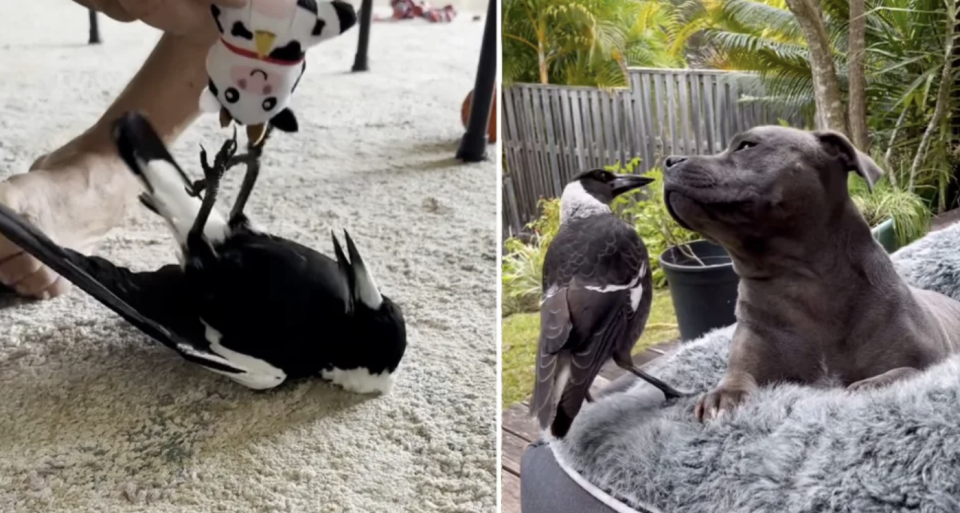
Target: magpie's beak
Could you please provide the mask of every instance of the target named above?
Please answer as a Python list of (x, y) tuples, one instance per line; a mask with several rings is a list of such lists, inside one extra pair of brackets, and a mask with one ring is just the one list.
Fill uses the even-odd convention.
[(627, 192), (634, 190), (652, 183), (654, 179), (640, 175), (626, 174), (615, 175), (617, 176), (611, 184), (614, 197), (618, 196)]

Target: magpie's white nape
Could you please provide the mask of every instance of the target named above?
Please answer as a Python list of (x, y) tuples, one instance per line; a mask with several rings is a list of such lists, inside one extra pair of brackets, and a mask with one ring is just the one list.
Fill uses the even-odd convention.
[(651, 178), (640, 175), (628, 174), (616, 174), (603, 169), (595, 169), (577, 174), (565, 187), (561, 197), (561, 224), (572, 218), (611, 213), (610, 204), (615, 198), (621, 195), (640, 188), (653, 182)]
[[(250, 221), (242, 211), (259, 169), (260, 149), (251, 145), (246, 154), (236, 155), (236, 137), (224, 143), (211, 166), (201, 152), (205, 182), (192, 183), (170, 154), (148, 121), (141, 114), (127, 113), (116, 122), (112, 136), (120, 156), (145, 187), (140, 202), (165, 219), (181, 249), (181, 266), (172, 264), (150, 272), (135, 273), (99, 257), (89, 257), (57, 245), (14, 212), (0, 205), (0, 233), (148, 335), (188, 360), (255, 390), (271, 389), (293, 379), (321, 377), (357, 393), (388, 392), (406, 348), (405, 322), (401, 309), (380, 291), (352, 238), (345, 232), (349, 261), (334, 236), (336, 261), (303, 245), (250, 228)], [(238, 162), (248, 165), (242, 192), (227, 219), (214, 208), (221, 175)]]

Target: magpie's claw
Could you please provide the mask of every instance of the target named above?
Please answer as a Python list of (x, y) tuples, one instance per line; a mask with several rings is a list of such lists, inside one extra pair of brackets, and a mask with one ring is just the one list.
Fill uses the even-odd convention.
[(213, 172), (211, 166), (208, 161), (208, 155), (203, 145), (201, 143), (200, 148), (201, 149), (200, 154), (201, 166), (203, 170), (205, 176), (207, 176)]
[(205, 192), (207, 187), (207, 183), (206, 179), (201, 179), (194, 181), (191, 185), (192, 192), (191, 196), (201, 198), (202, 194), (201, 193)]

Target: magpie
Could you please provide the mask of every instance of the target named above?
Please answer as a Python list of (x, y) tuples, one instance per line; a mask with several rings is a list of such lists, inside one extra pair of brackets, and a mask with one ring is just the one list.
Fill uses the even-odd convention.
[(592, 401), (588, 390), (604, 364), (612, 358), (615, 364), (656, 386), (670, 399), (686, 395), (633, 366), (631, 351), (644, 330), (652, 304), (652, 279), (647, 249), (634, 228), (613, 214), (609, 204), (618, 196), (649, 184), (654, 180), (644, 176), (613, 173), (600, 168), (580, 173), (566, 185), (560, 200), (560, 228), (547, 250), (543, 266), (541, 321), (536, 370), (536, 381), (530, 406), (530, 414), (538, 418), (542, 430), (548, 427), (555, 438), (564, 438), (585, 400)]
[[(255, 390), (271, 389), (289, 380), (318, 376), (357, 393), (389, 392), (406, 347), (405, 321), (400, 307), (382, 294), (350, 235), (344, 230), (345, 249), (332, 233), (335, 260), (300, 244), (257, 230), (242, 211), (253, 182), (248, 171), (259, 169), (259, 148), (237, 156), (236, 134), (224, 143), (211, 166), (201, 151), (206, 188), (202, 198), (144, 116), (133, 111), (115, 122), (112, 138), (122, 159), (145, 187), (140, 202), (166, 221), (179, 247), (180, 264), (170, 264), (149, 272), (134, 272), (98, 256), (87, 256), (57, 245), (11, 210), (0, 205), (0, 233), (152, 338), (180, 354), (185, 359)], [(214, 208), (220, 179), (228, 167), (239, 162), (250, 164), (244, 183), (249, 186), (226, 218)]]

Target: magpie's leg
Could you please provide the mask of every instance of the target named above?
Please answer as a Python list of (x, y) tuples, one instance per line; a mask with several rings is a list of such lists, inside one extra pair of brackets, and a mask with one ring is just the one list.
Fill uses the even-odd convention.
[(200, 209), (188, 235), (188, 241), (202, 239), (205, 226), (216, 202), (216, 198), (219, 191), (220, 181), (237, 149), (236, 131), (235, 129), (233, 138), (226, 140), (215, 157), (213, 166), (207, 164), (204, 151), (202, 157), (204, 176), (204, 187), (206, 191), (203, 196)]
[(615, 363), (620, 367), (625, 370), (646, 381), (661, 391), (665, 395), (667, 399), (673, 399), (685, 397), (691, 394), (680, 391), (674, 388), (660, 380), (648, 374), (634, 365), (629, 359), (624, 360), (620, 358), (615, 358)]
[(232, 164), (237, 147), (237, 136), (236, 127), (234, 127), (234, 133), (232, 137), (223, 143), (219, 152), (215, 155), (213, 164), (211, 165), (208, 160), (208, 155), (203, 145), (199, 145), (201, 150), (200, 155), (201, 166), (205, 177), (192, 183), (193, 195), (198, 198), (201, 192), (205, 191), (207, 187), (208, 177), (213, 176), (221, 177), (228, 170), (236, 164)]
[(585, 398), (588, 403), (593, 403), (594, 401), (594, 399), (588, 390), (585, 394)]
[(243, 216), (243, 211), (259, 175), (263, 148), (273, 129), (273, 125), (269, 125), (265, 133), (258, 143), (250, 141), (247, 153), (233, 157), (229, 163), (228, 168), (235, 165), (246, 164), (246, 172), (237, 198), (231, 210), (228, 223), (232, 226), (240, 222)]

